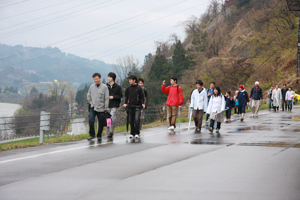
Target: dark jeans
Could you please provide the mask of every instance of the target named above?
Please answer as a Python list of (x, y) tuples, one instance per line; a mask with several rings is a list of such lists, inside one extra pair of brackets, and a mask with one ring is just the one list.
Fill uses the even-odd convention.
[(239, 105), (235, 105), (235, 114), (240, 114), (239, 107)]
[[(211, 118), (210, 122), (210, 126), (213, 130), (214, 128), (214, 126), (215, 120), (212, 120)], [(217, 122), (217, 129), (221, 129), (221, 122)]]
[(128, 113), (129, 115), (129, 119), (131, 130), (131, 135), (135, 136), (136, 134), (140, 134), (140, 124), (141, 108), (139, 107), (129, 107)]
[(287, 102), (288, 110), (290, 110), (291, 112), (292, 108), (292, 103), (293, 105), (292, 100), (288, 100)]
[(282, 108), (283, 112), (285, 110), (287, 110), (287, 103), (284, 98), (282, 101)]
[(208, 119), (210, 116), (210, 115), (206, 113), (206, 121), (208, 121)]
[(99, 112), (95, 111), (92, 107), (92, 109), (90, 109), (89, 116), (89, 126), (90, 130), (89, 133), (91, 137), (95, 137), (95, 129), (94, 125), (95, 121), (95, 117), (97, 116), (98, 122), (98, 130), (97, 137), (101, 137), (102, 135), (103, 127), (101, 123), (101, 119), (104, 115), (104, 112)]
[(231, 113), (232, 107), (229, 107), (228, 111), (227, 109), (226, 112), (226, 118), (229, 119), (231, 118)]

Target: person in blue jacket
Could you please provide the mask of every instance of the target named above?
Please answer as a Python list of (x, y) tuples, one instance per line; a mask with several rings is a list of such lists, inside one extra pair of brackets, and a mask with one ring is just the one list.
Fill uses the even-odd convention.
[[(208, 99), (207, 103), (208, 105), (211, 97), (212, 96), (214, 95), (215, 82), (211, 82), (210, 87), (210, 88), (206, 90), (207, 94), (207, 99)], [(206, 114), (206, 122), (207, 122), (210, 115), (207, 113)], [(207, 125), (208, 127), (208, 124)]]
[(245, 91), (244, 85), (240, 85), (239, 88), (239, 92), (237, 96), (237, 100), (239, 101), (239, 108), (241, 116), (241, 121), (244, 121), (245, 111), (246, 113), (246, 107), (249, 103), (249, 99), (248, 92)]

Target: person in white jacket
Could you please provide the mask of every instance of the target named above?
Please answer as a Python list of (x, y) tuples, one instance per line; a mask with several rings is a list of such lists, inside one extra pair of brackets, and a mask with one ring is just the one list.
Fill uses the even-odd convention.
[(224, 120), (225, 103), (225, 99), (223, 95), (222, 96), (221, 91), (219, 87), (215, 87), (214, 91), (214, 95), (211, 98), (207, 109), (207, 113), (210, 114), (210, 126), (209, 130), (213, 135), (213, 132), (215, 121), (217, 121), (217, 127), (216, 132), (220, 137), (220, 133), (219, 131), (221, 128), (221, 124)]
[(191, 95), (191, 101), (190, 108), (193, 110), (192, 115), (193, 118), (195, 123), (195, 128), (196, 132), (201, 133), (202, 121), (204, 113), (206, 113), (207, 109), (207, 103), (208, 99), (207, 98), (207, 94), (206, 90), (203, 86), (203, 82), (201, 80), (197, 80), (196, 83), (196, 87), (198, 87), (194, 90), (193, 91)]
[(287, 101), (287, 105), (288, 111), (292, 112), (290, 111), (292, 111), (293, 98), (295, 95), (294, 91), (292, 91), (292, 87), (289, 87), (287, 92), (286, 93), (285, 101)]
[(276, 84), (274, 91), (273, 89), (272, 96), (273, 104), (274, 112), (279, 111), (279, 108), (282, 100), (282, 96), (281, 89), (277, 87), (279, 86), (277, 85)]

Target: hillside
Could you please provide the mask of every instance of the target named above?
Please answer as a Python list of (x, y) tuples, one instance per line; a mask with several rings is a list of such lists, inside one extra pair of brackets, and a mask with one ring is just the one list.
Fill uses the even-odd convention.
[(67, 54), (61, 51), (57, 48), (53, 48), (49, 47), (45, 48), (27, 47), (23, 47), (22, 45), (10, 46), (4, 44), (0, 44), (0, 50), (1, 54), (0, 63), (0, 86), (15, 86), (24, 85), (31, 83), (45, 82), (56, 79), (67, 80), (74, 83), (84, 83), (90, 81), (92, 73), (98, 72), (104, 75), (108, 74), (112, 69), (111, 65), (105, 63), (99, 60), (90, 60), (71, 54)]
[[(193, 65), (187, 64), (181, 68), (181, 73), (173, 74), (179, 78), (179, 83), (186, 92), (184, 94), (187, 102), (189, 94), (197, 79), (202, 79), (205, 84), (204, 86), (208, 88), (211, 81), (216, 82), (217, 86), (220, 86), (224, 94), (227, 90), (233, 91), (237, 90), (239, 84), (244, 84), (248, 91), (253, 86), (255, 81), (259, 81), (261, 86), (266, 94), (270, 86), (278, 84), (281, 87), (284, 82), (295, 89), (300, 89), (300, 78), (296, 76), (296, 70), (298, 18), (291, 13), (286, 5), (286, 1), (278, 0), (244, 0), (242, 1), (232, 0), (230, 4), (225, 7), (218, 0), (214, 0), (208, 8), (206, 12), (199, 17), (193, 16), (188, 20), (184, 24), (187, 35), (182, 44), (185, 49), (185, 58), (193, 60)], [(153, 69), (158, 69), (156, 59), (152, 59), (152, 63), (147, 63), (144, 67), (144, 76), (148, 77), (151, 86), (151, 78)], [(173, 64), (175, 67), (174, 60), (175, 56), (174, 44), (169, 44), (168, 51), (163, 48), (159, 47), (159, 57), (169, 57), (169, 51), (173, 51)], [(170, 64), (163, 64), (163, 68), (167, 68)]]

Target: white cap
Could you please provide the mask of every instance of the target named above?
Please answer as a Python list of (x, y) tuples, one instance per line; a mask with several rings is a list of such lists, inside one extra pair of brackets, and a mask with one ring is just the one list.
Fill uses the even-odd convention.
[(256, 80), (255, 84), (259, 85), (259, 82), (257, 81)]

